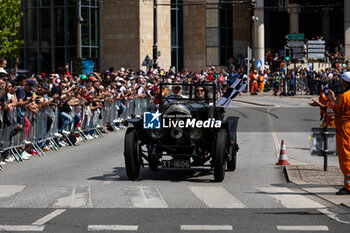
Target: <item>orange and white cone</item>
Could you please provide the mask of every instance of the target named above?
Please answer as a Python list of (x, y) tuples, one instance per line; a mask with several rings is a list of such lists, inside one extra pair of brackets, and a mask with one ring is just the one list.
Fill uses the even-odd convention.
[(278, 165), (290, 165), (290, 162), (289, 164), (287, 156), (286, 147), (284, 141), (283, 139), (281, 143), (281, 148), (280, 153), (279, 162), (275, 164)]

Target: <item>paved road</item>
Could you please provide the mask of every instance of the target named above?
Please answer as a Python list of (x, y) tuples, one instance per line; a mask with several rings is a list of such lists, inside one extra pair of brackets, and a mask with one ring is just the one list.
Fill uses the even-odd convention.
[[(20, 164), (7, 164), (4, 171), (0, 173), (0, 230), (9, 231), (13, 230), (55, 232), (79, 232), (96, 231), (108, 228), (112, 232), (118, 231), (157, 232), (201, 232), (210, 229), (214, 232), (225, 230), (229, 232), (268, 232), (305, 230), (339, 232), (348, 232), (350, 220), (349, 208), (334, 205), (299, 189), (293, 184), (287, 182), (282, 167), (276, 167), (278, 146), (283, 135), (286, 141), (291, 162), (301, 163), (311, 161), (316, 161), (320, 158), (309, 156), (305, 149), (308, 145), (307, 137), (309, 128), (317, 124), (318, 111), (299, 106), (301, 99), (260, 97), (253, 100), (274, 105), (269, 107), (258, 107), (252, 104), (233, 102), (226, 114), (240, 115), (239, 140), (240, 147), (237, 170), (226, 174), (225, 180), (221, 183), (213, 183), (213, 174), (206, 169), (192, 170), (181, 170), (161, 169), (155, 172), (143, 167), (138, 181), (132, 182), (127, 179), (124, 168), (123, 149), (124, 130), (73, 148), (64, 148), (58, 152), (48, 152), (45, 157), (31, 159)], [(293, 128), (296, 123), (306, 130), (294, 130), (292, 134), (284, 129)], [(280, 110), (284, 107), (297, 109), (294, 114)], [(251, 101), (251, 96), (244, 99)], [(288, 120), (292, 115), (293, 121)]]

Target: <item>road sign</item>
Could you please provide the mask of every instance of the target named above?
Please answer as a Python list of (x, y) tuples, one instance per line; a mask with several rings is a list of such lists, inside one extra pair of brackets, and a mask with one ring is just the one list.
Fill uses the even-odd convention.
[(308, 59), (324, 59), (325, 55), (325, 41), (323, 40), (308, 40), (307, 43), (307, 47)]
[(259, 70), (262, 66), (262, 61), (260, 60), (258, 60), (256, 64), (256, 65)]
[(324, 59), (325, 55), (324, 54), (316, 53), (308, 53), (308, 59)]
[(153, 66), (153, 65), (152, 61), (148, 55), (146, 55), (145, 59), (143, 61), (142, 66)]
[(321, 49), (323, 48), (320, 49), (319, 48), (315, 49), (317, 48), (313, 49), (308, 48), (308, 53), (324, 53), (325, 51), (325, 49)]
[(299, 60), (303, 59), (303, 54), (301, 53), (293, 53), (292, 58), (294, 60)]
[(324, 45), (325, 43), (325, 41), (323, 40), (308, 40), (308, 42), (306, 43), (311, 44), (319, 44)]
[(325, 45), (319, 44), (309, 44), (307, 45), (308, 49), (313, 48), (321, 48), (325, 49)]
[(287, 47), (304, 47), (304, 41), (288, 41), (287, 43)]
[(289, 34), (285, 37), (289, 40), (303, 41), (304, 39), (304, 33), (291, 33)]
[(312, 63), (308, 63), (308, 66), (311, 71), (312, 68)]

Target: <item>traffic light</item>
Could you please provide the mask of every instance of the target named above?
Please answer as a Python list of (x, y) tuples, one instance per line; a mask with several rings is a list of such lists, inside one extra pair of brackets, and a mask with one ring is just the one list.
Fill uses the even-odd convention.
[(286, 48), (285, 53), (285, 60), (288, 61), (291, 59), (292, 53), (291, 49), (290, 48)]
[(156, 44), (154, 45), (153, 46), (153, 65), (156, 70), (157, 67), (158, 53), (158, 45)]

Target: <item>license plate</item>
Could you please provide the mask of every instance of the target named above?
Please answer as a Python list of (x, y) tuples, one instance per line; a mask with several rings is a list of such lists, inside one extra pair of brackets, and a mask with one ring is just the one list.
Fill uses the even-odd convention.
[(162, 167), (165, 168), (190, 168), (191, 166), (190, 160), (162, 160)]

